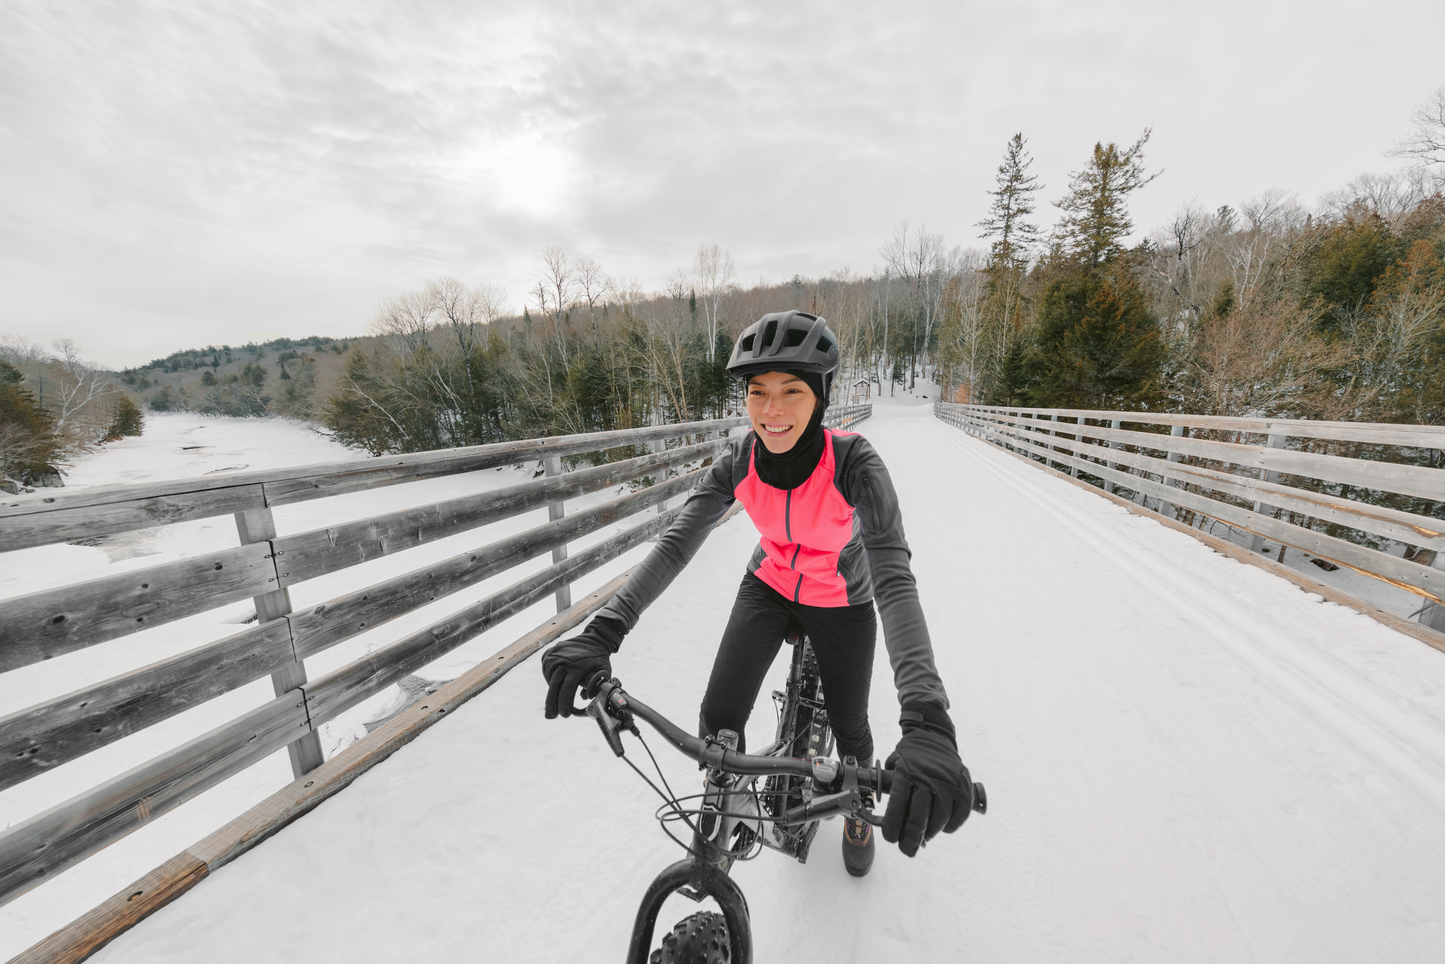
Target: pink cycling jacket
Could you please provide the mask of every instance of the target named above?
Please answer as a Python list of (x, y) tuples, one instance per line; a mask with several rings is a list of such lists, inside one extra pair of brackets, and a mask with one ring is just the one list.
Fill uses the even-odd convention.
[(729, 443), (700, 481), (659, 543), (598, 615), (616, 620), (628, 630), (695, 554), (711, 530), (735, 501), (741, 502), (761, 535), (747, 569), (786, 598), (806, 606), (839, 607), (876, 601), (900, 703), (923, 701), (948, 709), (948, 698), (936, 669), (931, 641), (919, 601), (897, 497), (886, 468), (869, 442), (861, 436), (827, 429), (823, 454), (811, 476), (795, 489), (785, 490), (766, 485), (757, 475), (754, 454), (759, 442), (753, 432)]

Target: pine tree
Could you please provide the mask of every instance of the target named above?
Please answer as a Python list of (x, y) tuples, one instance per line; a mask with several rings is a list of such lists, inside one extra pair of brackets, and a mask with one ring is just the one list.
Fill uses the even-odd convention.
[(1134, 229), (1127, 210), (1128, 195), (1149, 183), (1159, 174), (1145, 175), (1142, 151), (1152, 131), (1147, 127), (1139, 140), (1126, 150), (1121, 150), (1116, 143), (1096, 143), (1088, 166), (1072, 175), (1068, 194), (1056, 205), (1065, 212), (1056, 230), (1056, 238), (1065, 256), (1091, 271), (1123, 252), (1122, 240)]
[(120, 395), (114, 409), (111, 421), (101, 438), (100, 442), (112, 442), (128, 436), (141, 436), (144, 425), (144, 417), (137, 405), (127, 395)]
[(1115, 258), (1103, 270), (1087, 271), (1076, 268), (1057, 275), (1041, 299), (1037, 339), (1026, 363), (1023, 381), (1030, 401), (1041, 406), (1110, 409), (1148, 408), (1155, 402), (1166, 351), (1157, 320), (1127, 258)]
[(989, 401), (1012, 402), (1019, 389), (1019, 361), (1024, 330), (1027, 326), (1028, 310), (1023, 288), (1033, 249), (1039, 241), (1039, 230), (1027, 217), (1035, 211), (1035, 193), (1042, 188), (1037, 177), (1027, 173), (1033, 161), (1027, 154), (1023, 134), (1017, 133), (1009, 140), (1003, 162), (999, 165), (988, 218), (976, 225), (984, 229), (981, 237), (993, 239), (986, 269), (985, 295), (982, 309), (985, 365), (982, 378), (984, 394)]
[(18, 485), (33, 484), (56, 471), (53, 462), (63, 454), (63, 440), (55, 433), (55, 418), (41, 406), (31, 392), (22, 387), (23, 377), (19, 369), (0, 359), (0, 489), (14, 494)]
[(993, 197), (988, 217), (975, 225), (983, 229), (980, 237), (993, 239), (990, 250), (989, 269), (992, 273), (1006, 268), (1020, 272), (1027, 268), (1031, 247), (1038, 242), (1039, 229), (1025, 218), (1035, 211), (1034, 194), (1041, 189), (1037, 176), (1027, 174), (1033, 161), (1026, 151), (1022, 133), (1015, 133), (1008, 143), (1004, 160), (999, 166), (996, 177), (996, 188), (988, 193)]

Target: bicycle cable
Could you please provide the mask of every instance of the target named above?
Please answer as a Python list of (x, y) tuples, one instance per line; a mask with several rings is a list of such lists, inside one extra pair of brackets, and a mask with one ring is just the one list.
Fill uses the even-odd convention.
[[(696, 799), (704, 795), (691, 795), (679, 798), (672, 790), (663, 771), (647, 743), (640, 733), (633, 731), (634, 735), (642, 745), (667, 793), (663, 792), (644, 772), (625, 755), (622, 758), (664, 802), (654, 814), (668, 837), (696, 859), (707, 859), (707, 855), (700, 854), (670, 830), (667, 824), (680, 820), (698, 837), (704, 836), (692, 818), (700, 815), (704, 812), (701, 808), (692, 809), (681, 806), (684, 801)], [(759, 834), (755, 834), (745, 850), (737, 851), (719, 848), (724, 855), (734, 861), (754, 859), (763, 849)], [(742, 819), (761, 819), (761, 804), (756, 789), (751, 789), (757, 813), (735, 813), (727, 811), (710, 811), (720, 816), (730, 816)]]

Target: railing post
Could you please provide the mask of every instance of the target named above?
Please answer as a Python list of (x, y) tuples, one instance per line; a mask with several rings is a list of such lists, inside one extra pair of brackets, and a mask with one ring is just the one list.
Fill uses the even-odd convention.
[[(1160, 501), (1159, 513), (1173, 519), (1176, 515), (1175, 507), (1171, 502)], [(1171, 427), (1171, 437), (1182, 437), (1185, 427), (1181, 424), (1177, 424)], [(1181, 457), (1180, 452), (1170, 451), (1166, 453), (1166, 462), (1177, 462)], [(1171, 476), (1161, 475), (1161, 479), (1164, 485), (1173, 487), (1174, 480)]]
[[(1075, 457), (1081, 459), (1086, 458), (1083, 448), (1084, 442), (1082, 432), (1076, 429), (1075, 436)], [(1076, 420), (1077, 426), (1082, 427), (1087, 426), (1087, 419), (1082, 416), (1076, 416)], [(1078, 478), (1080, 469), (1077, 464), (1070, 467), (1070, 473), (1074, 478)]]
[[(277, 534), (272, 508), (264, 507), (234, 513), (240, 541), (244, 545), (273, 541)], [(324, 761), (318, 733), (313, 728), (287, 746), (293, 774), (297, 778), (321, 765)], [(292, 612), (288, 588), (280, 588), (253, 598), (259, 623), (265, 623), (281, 618)], [(293, 651), (293, 661), (271, 673), (274, 695), (278, 697), (303, 686), (307, 681), (304, 663), (296, 659)]]
[[(1049, 435), (1051, 439), (1057, 437), (1057, 425), (1059, 416), (1057, 412), (1052, 415), (1052, 421), (1054, 424), (1049, 431)], [(1052, 455), (1055, 450), (1052, 441), (1045, 458), (1045, 463), (1046, 467), (1052, 468)]]
[[(1287, 440), (1287, 436), (1279, 434), (1269, 434), (1267, 444), (1267, 448), (1276, 449), (1285, 447)], [(1249, 547), (1251, 552), (1257, 552), (1262, 550), (1264, 539), (1261, 535), (1252, 533)], [(1263, 514), (1272, 511), (1275, 507), (1265, 502), (1257, 500), (1254, 504), (1254, 511)], [(1267, 469), (1262, 471), (1261, 477), (1263, 481), (1272, 483), (1278, 480), (1279, 472)]]
[[(1427, 604), (1419, 619), (1419, 623), (1439, 632), (1445, 632), (1445, 607), (1437, 603)], [(1432, 568), (1445, 569), (1445, 552), (1438, 552)]]
[[(1113, 493), (1115, 487), (1113, 482), (1106, 479), (1103, 482), (1103, 488), (1106, 493)], [(1119, 419), (1113, 419), (1110, 424), (1113, 429), (1120, 429), (1123, 421)], [(1111, 450), (1119, 447), (1118, 441), (1110, 441), (1108, 446)], [(1105, 466), (1111, 469), (1116, 468), (1116, 463), (1105, 460)]]
[[(549, 477), (560, 476), (563, 472), (560, 455), (547, 455), (543, 460), (545, 475)], [(569, 583), (558, 589), (555, 595), (557, 609), (559, 613), (571, 607), (571, 587)], [(548, 511), (549, 521), (557, 521), (565, 516), (564, 501), (548, 502)], [(554, 563), (560, 563), (568, 558), (568, 546), (564, 543), (553, 550), (552, 556)]]

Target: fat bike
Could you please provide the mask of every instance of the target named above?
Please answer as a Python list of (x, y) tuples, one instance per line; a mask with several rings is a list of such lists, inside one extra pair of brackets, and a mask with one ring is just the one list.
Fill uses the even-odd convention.
[[(627, 964), (752, 964), (750, 916), (744, 894), (728, 874), (735, 861), (750, 859), (765, 849), (774, 849), (805, 863), (820, 820), (839, 814), (881, 825), (870, 805), (889, 789), (893, 771), (861, 764), (852, 757), (832, 759), (833, 741), (815, 658), (805, 633), (791, 631), (786, 640), (794, 646), (786, 689), (773, 694), (778, 716), (776, 741), (756, 755), (737, 752), (738, 734), (728, 729), (702, 740), (625, 692), (617, 679), (594, 680), (586, 692), (593, 697), (586, 708), (616, 756), (624, 759), (665, 801), (656, 813), (667, 833), (687, 851), (687, 856), (664, 869), (647, 888), (637, 912), (626, 959)], [(621, 737), (624, 731), (643, 740), (635, 721), (642, 720), (706, 772), (703, 793), (680, 797), (673, 793), (652, 757), (661, 787), (626, 757)], [(652, 950), (654, 930), (663, 902), (674, 892), (698, 902), (711, 896), (722, 912), (699, 911), (679, 921)], [(972, 810), (986, 813), (984, 786), (973, 782)], [(671, 830), (679, 822), (690, 831), (690, 841)]]

